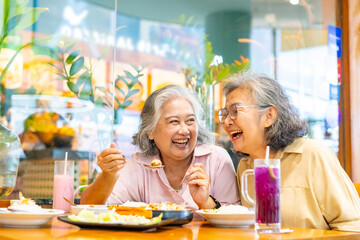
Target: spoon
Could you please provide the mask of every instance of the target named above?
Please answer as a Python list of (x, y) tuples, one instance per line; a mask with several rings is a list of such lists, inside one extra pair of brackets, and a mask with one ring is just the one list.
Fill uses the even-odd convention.
[(154, 166), (143, 164), (147, 169), (151, 169), (154, 170), (158, 169), (163, 168), (166, 166), (164, 165)]
[(77, 206), (77, 205), (68, 199), (64, 196), (63, 195), (64, 200), (69, 203), (69, 204), (73, 206)]
[(150, 165), (143, 164), (146, 168), (151, 169), (159, 169), (164, 167), (166, 166), (162, 164), (161, 160), (157, 159), (154, 159), (152, 160)]

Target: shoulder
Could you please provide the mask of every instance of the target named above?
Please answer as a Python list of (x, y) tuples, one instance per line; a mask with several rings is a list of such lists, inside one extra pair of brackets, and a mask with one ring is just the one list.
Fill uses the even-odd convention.
[(308, 153), (314, 153), (312, 154), (331, 152), (331, 149), (325, 145), (325, 144), (318, 140), (307, 138), (302, 137), (302, 138), (295, 139), (294, 142), (289, 145), (285, 148), (284, 152), (295, 152), (307, 154)]
[(298, 153), (302, 154), (302, 160), (312, 162), (312, 164), (328, 164), (332, 162), (336, 163), (337, 165), (338, 161), (336, 154), (327, 146), (322, 142), (318, 140), (307, 138), (301, 138), (297, 139), (290, 145), (286, 148), (288, 150), (287, 153), (292, 152)]

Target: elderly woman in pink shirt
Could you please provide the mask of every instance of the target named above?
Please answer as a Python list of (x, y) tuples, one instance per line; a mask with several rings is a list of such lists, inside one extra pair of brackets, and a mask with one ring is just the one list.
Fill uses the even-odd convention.
[[(95, 181), (84, 190), (81, 197), (81, 204), (119, 204), (129, 201), (138, 201), (148, 203), (174, 202), (190, 209), (209, 209), (218, 207), (222, 204), (234, 204), (239, 203), (239, 198), (235, 172), (231, 158), (223, 148), (213, 145), (213, 137), (206, 129), (202, 120), (202, 107), (194, 92), (182, 86), (170, 85), (153, 92), (147, 99), (141, 113), (141, 122), (138, 133), (133, 137), (133, 144), (137, 145), (141, 151), (132, 155), (132, 158), (127, 160), (113, 144), (110, 148), (104, 150), (98, 157), (98, 163), (102, 171)], [(144, 164), (149, 165), (153, 159), (160, 159), (165, 167), (154, 170), (146, 168)]]

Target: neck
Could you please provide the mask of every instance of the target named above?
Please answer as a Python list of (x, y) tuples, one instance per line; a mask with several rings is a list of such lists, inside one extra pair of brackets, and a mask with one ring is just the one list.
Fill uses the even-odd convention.
[(191, 163), (192, 162), (193, 154), (192, 154), (185, 159), (182, 160), (165, 158), (160, 154), (160, 157), (166, 168), (164, 168), (165, 172), (167, 170), (175, 173), (182, 169), (187, 170)]
[(169, 182), (171, 186), (175, 189), (177, 189), (181, 184), (186, 172), (191, 164), (193, 156), (193, 154), (190, 155), (190, 156), (185, 159), (181, 160), (167, 159), (160, 156), (165, 166), (164, 171)]

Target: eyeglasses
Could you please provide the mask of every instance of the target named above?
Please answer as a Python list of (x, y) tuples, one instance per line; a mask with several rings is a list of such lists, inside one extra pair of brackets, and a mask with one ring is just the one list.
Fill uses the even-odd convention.
[(230, 105), (228, 109), (224, 108), (220, 109), (218, 113), (218, 117), (221, 124), (223, 124), (228, 116), (230, 116), (231, 119), (234, 120), (237, 118), (238, 112), (244, 112), (245, 110), (245, 108), (249, 108), (258, 107), (254, 105), (250, 106), (248, 106), (240, 105), (236, 103), (231, 105)]

